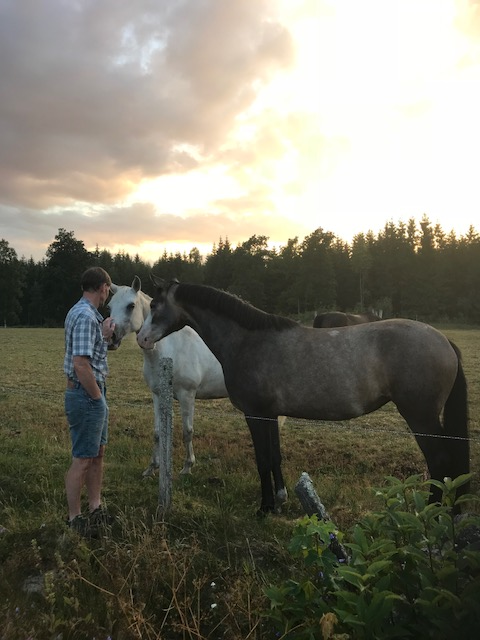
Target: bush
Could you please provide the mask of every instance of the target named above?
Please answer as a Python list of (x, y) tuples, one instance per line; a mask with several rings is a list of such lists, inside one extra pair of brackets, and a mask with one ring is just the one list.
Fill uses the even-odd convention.
[[(420, 476), (413, 476), (404, 481), (388, 477), (386, 487), (375, 491), (383, 503), (383, 509), (368, 515), (353, 528), (348, 538), (336, 530), (332, 522), (319, 521), (316, 516), (306, 517), (298, 522), (288, 548), (294, 562), (292, 573), (298, 576), (265, 590), (272, 606), (266, 616), (274, 625), (278, 638), (301, 640), (351, 639), (426, 638), (441, 640), (476, 637), (480, 624), (480, 519), (479, 515), (453, 516), (454, 506), (479, 500), (477, 496), (466, 495), (456, 498), (456, 490), (471, 478), (466, 475), (453, 480), (421, 482)], [(349, 563), (340, 563), (333, 552), (331, 543), (336, 537), (350, 551)], [(441, 503), (428, 504), (429, 487), (433, 483), (443, 491)]]

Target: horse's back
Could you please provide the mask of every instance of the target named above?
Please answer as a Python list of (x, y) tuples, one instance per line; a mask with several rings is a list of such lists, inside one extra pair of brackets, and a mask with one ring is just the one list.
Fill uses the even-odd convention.
[(252, 343), (248, 353), (242, 354), (242, 360), (248, 364), (249, 371), (233, 368), (226, 370), (227, 384), (233, 388), (237, 385), (254, 398), (259, 410), (265, 405), (265, 396), (270, 395), (279, 414), (316, 419), (344, 420), (371, 412), (391, 400), (397, 405), (422, 399), (428, 404), (427, 394), (435, 395), (435, 403), (444, 403), (453, 385), (458, 368), (458, 358), (447, 338), (431, 326), (410, 320), (394, 319), (377, 322), (321, 330), (299, 326), (279, 332), (263, 332)]
[(317, 314), (314, 319), (313, 324), (313, 328), (329, 328), (334, 327), (347, 326), (348, 322), (347, 315), (342, 312), (324, 312), (326, 313)]
[[(330, 363), (334, 362), (335, 371), (339, 372), (348, 368), (354, 379), (364, 378), (364, 384), (367, 390), (376, 386), (392, 400), (397, 403), (401, 395), (418, 396), (425, 395), (425, 389), (429, 388), (429, 393), (437, 394), (437, 388), (446, 390), (439, 396), (444, 403), (454, 382), (458, 368), (458, 355), (445, 335), (429, 325), (409, 319), (391, 319), (334, 329), (322, 333), (318, 340), (320, 344), (317, 354), (325, 350)], [(337, 383), (341, 383), (340, 376)]]
[(352, 314), (348, 316), (354, 319), (353, 320), (352, 324), (359, 324), (369, 322), (376, 322), (382, 320), (382, 318), (376, 314), (369, 311), (362, 314)]
[(444, 357), (451, 358), (456, 353), (446, 336), (432, 326), (414, 320), (404, 319), (389, 319), (376, 322), (365, 322), (354, 325), (333, 327), (326, 331), (319, 332), (310, 327), (301, 327), (307, 347), (311, 352), (313, 357), (318, 357), (327, 350), (332, 356), (338, 354), (335, 360), (347, 358), (348, 353), (356, 354), (367, 362), (374, 358), (391, 359), (398, 361), (407, 354), (413, 360), (417, 358), (428, 358), (433, 361)]
[(313, 328), (328, 328), (345, 326), (349, 326), (366, 323), (379, 321), (381, 318), (373, 312), (367, 312), (363, 314), (353, 314), (335, 311), (318, 314), (315, 317), (313, 323)]

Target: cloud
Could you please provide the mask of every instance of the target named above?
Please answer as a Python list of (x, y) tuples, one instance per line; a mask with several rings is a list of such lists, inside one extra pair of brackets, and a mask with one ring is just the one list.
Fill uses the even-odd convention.
[(234, 245), (255, 235), (266, 235), (274, 245), (285, 244), (285, 232), (290, 237), (298, 236), (302, 238), (310, 231), (302, 223), (263, 214), (264, 196), (257, 194), (255, 198), (226, 199), (215, 203), (215, 210), (211, 212), (194, 212), (186, 216), (158, 213), (152, 203), (136, 203), (129, 206), (83, 206), (83, 210), (62, 208), (54, 213), (46, 213), (28, 209), (16, 209), (0, 206), (0, 218), (2, 227), (9, 229), (8, 243), (17, 253), (18, 257), (33, 258), (37, 261), (43, 258), (48, 247), (60, 228), (72, 231), (76, 239), (83, 241), (88, 250), (109, 248), (113, 253), (124, 250), (132, 256), (138, 253), (146, 260), (154, 262), (165, 250), (169, 253), (188, 251), (196, 246), (204, 256), (211, 253), (213, 246), (220, 239), (229, 238)]
[(151, 256), (155, 251), (197, 246), (204, 255), (221, 236), (236, 244), (255, 234), (268, 236), (276, 245), (310, 233), (320, 226), (348, 240), (357, 232), (380, 227), (389, 216), (405, 220), (425, 213), (446, 228), (475, 221), (478, 204), (475, 155), (479, 145), (478, 108), (480, 1), (404, 0), (393, 13), (385, 2), (348, 0), (140, 0), (0, 1), (0, 233), (20, 255), (41, 259), (60, 227), (72, 232), (88, 246)]
[(140, 179), (177, 171), (188, 171), (195, 162), (190, 154), (178, 151), (179, 145), (190, 145), (214, 156), (237, 116), (252, 103), (258, 91), (276, 72), (293, 64), (294, 52), (289, 31), (276, 20), (273, 3), (266, 0), (188, 0), (183, 2), (139, 0), (134, 3), (116, 0), (63, 2), (48, 0), (38, 3), (22, 0), (0, 4), (0, 192), (6, 205), (36, 208), (71, 204), (75, 201), (109, 204), (125, 197)]

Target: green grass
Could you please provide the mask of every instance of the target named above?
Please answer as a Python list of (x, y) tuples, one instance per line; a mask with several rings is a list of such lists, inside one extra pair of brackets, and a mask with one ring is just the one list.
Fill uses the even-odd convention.
[[(65, 528), (66, 505), (63, 480), (70, 461), (70, 445), (63, 407), (63, 331), (52, 329), (1, 329), (0, 334), (0, 590), (0, 640), (67, 638), (160, 639), (265, 639), (275, 637), (260, 615), (268, 604), (263, 592), (265, 585), (289, 574), (289, 558), (284, 548), (302, 511), (293, 489), (302, 472), (307, 471), (332, 518), (344, 532), (377, 503), (371, 488), (382, 485), (387, 474), (402, 478), (425, 471), (425, 463), (403, 420), (392, 405), (350, 423), (312, 422), (288, 419), (282, 430), (283, 467), (290, 498), (281, 515), (259, 520), (254, 516), (261, 497), (250, 436), (242, 415), (226, 399), (196, 403), (194, 444), (197, 461), (191, 477), (179, 477), (184, 455), (178, 410), (175, 404), (173, 501), (171, 511), (164, 517), (158, 510), (158, 479), (142, 479), (141, 473), (150, 461), (153, 437), (153, 412), (150, 394), (142, 378), (142, 355), (132, 338), (125, 341), (120, 350), (109, 354), (110, 441), (106, 461), (104, 497), (118, 520), (109, 533), (99, 541), (84, 542)], [(469, 386), (472, 446), (472, 470), (479, 469), (480, 329), (444, 329), (445, 334), (461, 348)], [(28, 592), (26, 586), (34, 584), (38, 592)], [(478, 479), (474, 479), (473, 490), (478, 492)]]

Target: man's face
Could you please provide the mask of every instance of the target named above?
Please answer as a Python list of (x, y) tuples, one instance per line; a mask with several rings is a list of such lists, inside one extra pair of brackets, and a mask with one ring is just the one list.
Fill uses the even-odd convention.
[(102, 304), (105, 304), (110, 294), (110, 285), (106, 283), (104, 283), (101, 287), (102, 300)]

